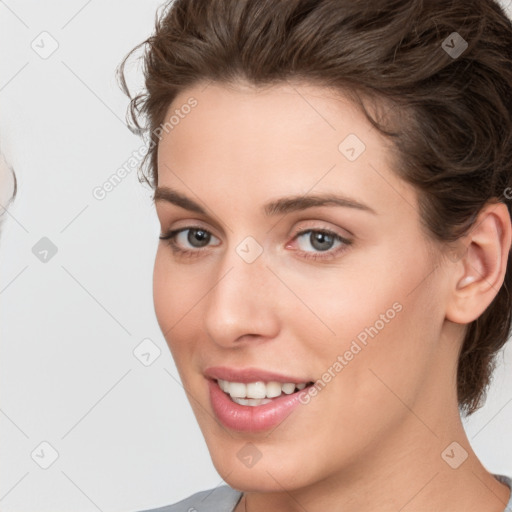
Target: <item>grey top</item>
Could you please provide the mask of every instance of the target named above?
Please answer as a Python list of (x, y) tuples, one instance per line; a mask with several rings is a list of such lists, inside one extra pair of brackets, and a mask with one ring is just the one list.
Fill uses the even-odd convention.
[[(148, 510), (140, 512), (232, 512), (242, 497), (242, 493), (226, 485), (199, 492), (192, 495), (174, 504), (155, 509)], [(512, 489), (512, 478), (504, 475), (494, 474), (497, 479), (508, 486)], [(503, 512), (512, 512), (512, 494), (510, 499)]]

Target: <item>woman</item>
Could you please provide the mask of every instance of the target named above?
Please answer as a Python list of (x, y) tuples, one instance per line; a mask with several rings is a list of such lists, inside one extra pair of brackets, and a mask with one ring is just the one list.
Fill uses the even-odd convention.
[(491, 474), (475, 456), (460, 420), (482, 406), (496, 355), (508, 339), (511, 324), (512, 72), (512, 25), (500, 7), (493, 0), (384, 0), (377, 2), (346, 0), (175, 0), (158, 15), (155, 33), (145, 43), (144, 65), (146, 90), (130, 103), (134, 129), (150, 135), (144, 177), (155, 190), (155, 204), (162, 231), (154, 268), (154, 298), (156, 314), (217, 471), (228, 485), (194, 495), (161, 511), (401, 511), (500, 512), (512, 510), (510, 476)]

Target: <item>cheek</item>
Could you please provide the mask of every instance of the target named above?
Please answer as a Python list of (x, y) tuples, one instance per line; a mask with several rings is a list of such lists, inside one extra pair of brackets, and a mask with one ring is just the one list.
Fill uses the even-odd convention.
[(422, 378), (432, 363), (439, 326), (442, 322), (442, 312), (431, 286), (421, 285), (422, 281), (433, 270), (427, 257), (411, 253), (403, 256), (400, 265), (395, 265), (393, 257), (372, 257), (373, 265), (365, 264), (351, 267), (351, 272), (339, 272), (339, 279), (333, 279), (332, 274), (316, 280), (313, 288), (300, 287), (300, 283), (307, 283), (310, 279), (296, 280), (294, 289), (298, 295), (306, 297), (310, 311), (304, 310), (302, 315), (296, 315), (295, 336), (308, 344), (316, 362), (316, 371), (324, 380), (337, 381), (332, 387), (339, 389), (339, 395), (344, 405), (339, 409), (355, 407), (353, 401), (356, 397), (361, 399), (357, 408), (365, 409), (365, 403), (378, 408), (380, 400), (374, 397), (389, 398), (393, 395), (379, 377), (391, 388), (404, 393), (404, 398), (413, 396), (421, 386)]
[(352, 339), (359, 339), (362, 343), (378, 330), (379, 334), (389, 329), (389, 325), (399, 323), (404, 297), (403, 289), (409, 291), (408, 282), (400, 282), (394, 279), (386, 280), (375, 276), (362, 267), (360, 271), (351, 268), (350, 272), (343, 269), (307, 276), (287, 275), (287, 281), (297, 297), (301, 299), (300, 303), (292, 296), (289, 300), (297, 306), (293, 309), (294, 321), (288, 323), (297, 327), (297, 339), (304, 339), (304, 332), (309, 332), (308, 339), (313, 336), (315, 348), (332, 352), (334, 347), (340, 354), (349, 349)]
[(433, 267), (429, 257), (418, 240), (415, 250), (395, 250), (396, 246), (404, 246), (399, 244), (376, 247), (372, 250), (362, 251), (355, 257), (346, 260), (339, 269), (309, 277), (295, 278), (297, 295), (305, 298), (310, 310), (317, 318), (317, 327), (322, 329), (327, 345), (332, 345), (335, 339), (344, 344), (358, 337), (364, 343), (364, 339), (371, 339), (371, 333), (382, 338), (383, 333), (395, 331), (393, 337), (398, 343), (399, 333), (416, 332), (420, 331), (420, 324), (414, 323), (426, 321), (432, 313), (435, 299), (432, 295), (431, 282), (424, 283), (425, 278), (431, 274)]
[(153, 272), (153, 298), (155, 313), (161, 330), (164, 334), (172, 325), (172, 318), (174, 309), (171, 304), (173, 297), (172, 289), (170, 285), (171, 281), (170, 273), (163, 257), (161, 247), (157, 252)]
[(179, 318), (197, 302), (201, 289), (201, 280), (198, 276), (198, 271), (186, 266), (180, 266), (172, 261), (171, 251), (164, 246), (160, 246), (157, 252), (153, 272), (153, 297), (157, 314), (163, 318)]
[(200, 351), (201, 335), (198, 335), (198, 330), (202, 324), (203, 304), (204, 295), (213, 285), (207, 274), (202, 272), (194, 265), (187, 266), (174, 263), (168, 249), (162, 245), (157, 252), (153, 272), (153, 298), (155, 314), (160, 328), (170, 350), (182, 379), (186, 380), (187, 369), (192, 368), (200, 359)]
[(160, 247), (156, 255), (153, 273), (153, 298), (155, 313), (161, 330), (168, 342), (175, 337), (175, 332), (187, 325), (194, 313), (193, 306), (198, 302), (199, 290), (195, 290), (194, 285), (197, 289), (199, 279), (190, 279), (186, 272), (178, 271), (169, 256), (165, 247)]

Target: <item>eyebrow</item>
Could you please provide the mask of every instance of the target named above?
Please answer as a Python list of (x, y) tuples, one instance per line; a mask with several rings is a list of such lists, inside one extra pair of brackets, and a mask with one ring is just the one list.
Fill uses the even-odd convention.
[[(328, 193), (315, 195), (285, 197), (270, 201), (263, 206), (263, 211), (266, 216), (273, 216), (303, 210), (314, 207), (327, 206), (339, 206), (362, 210), (374, 214), (378, 213), (370, 206), (345, 196)], [(164, 201), (198, 214), (207, 215), (206, 210), (196, 202), (188, 197), (173, 189), (168, 187), (159, 187), (154, 191), (153, 201), (156, 202)]]

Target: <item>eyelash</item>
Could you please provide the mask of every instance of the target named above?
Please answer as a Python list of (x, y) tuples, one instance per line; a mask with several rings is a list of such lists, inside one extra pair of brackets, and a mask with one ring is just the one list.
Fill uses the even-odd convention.
[[(297, 232), (293, 238), (294, 241), (301, 236), (310, 233), (321, 233), (325, 235), (331, 236), (337, 241), (342, 243), (343, 245), (334, 250), (330, 249), (326, 251), (320, 251), (315, 253), (311, 253), (307, 251), (298, 251), (306, 260), (329, 260), (335, 258), (346, 250), (354, 241), (347, 239), (328, 229), (313, 229), (311, 228)], [(211, 236), (214, 236), (209, 231), (199, 226), (190, 226), (169, 231), (159, 238), (169, 245), (175, 254), (188, 258), (194, 258), (200, 256), (207, 248), (200, 248), (193, 250), (183, 249), (175, 242), (175, 236), (182, 232), (191, 230), (199, 230), (204, 232)], [(328, 254), (328, 256), (324, 256), (321, 254)]]

